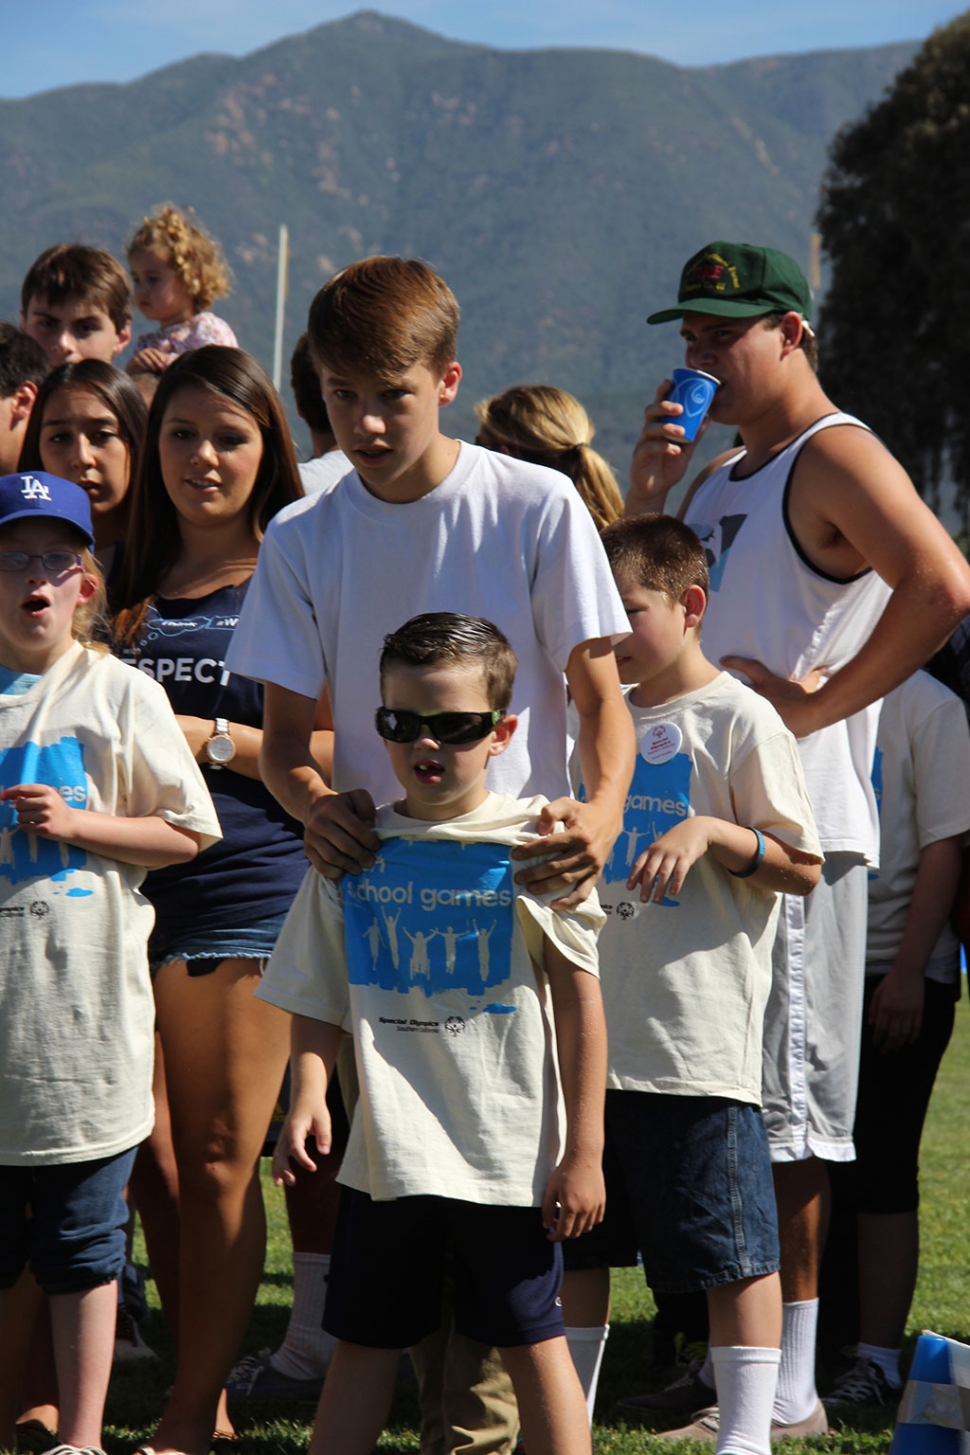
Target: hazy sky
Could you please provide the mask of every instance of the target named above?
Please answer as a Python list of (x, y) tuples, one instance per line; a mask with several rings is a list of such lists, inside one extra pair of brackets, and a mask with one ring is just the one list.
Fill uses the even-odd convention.
[[(370, 7), (414, 22), (449, 37), (505, 48), (548, 46), (596, 46), (643, 51), (683, 65), (717, 63), (757, 55), (880, 44), (921, 38), (964, 8), (944, 0), (800, 0), (693, 0), (689, 5), (657, 0), (415, 0), (386, 1)], [(85, 81), (125, 81), (204, 50), (240, 55), (364, 7), (335, 0), (108, 0), (0, 0), (0, 97), (15, 97)]]

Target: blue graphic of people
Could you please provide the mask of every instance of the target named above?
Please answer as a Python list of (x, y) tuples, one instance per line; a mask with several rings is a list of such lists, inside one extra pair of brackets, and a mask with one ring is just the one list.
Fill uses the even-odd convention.
[[(617, 838), (603, 873), (604, 884), (625, 883), (637, 858), (660, 836), (689, 816), (689, 795), (692, 761), (689, 755), (679, 752), (666, 763), (649, 765), (638, 753), (634, 774), (625, 805), (623, 831)], [(679, 902), (666, 896), (661, 905), (675, 907)]]
[[(56, 788), (74, 808), (84, 808), (87, 803), (87, 783), (81, 743), (74, 737), (65, 737), (45, 747), (33, 742), (0, 752), (0, 790), (26, 783), (40, 783)], [(0, 802), (0, 874), (13, 884), (37, 877), (60, 879), (87, 864), (87, 852), (62, 842), (27, 833), (18, 827), (15, 803), (8, 801)]]
[(373, 869), (343, 881), (346, 951), (350, 983), (369, 984), (404, 993), (418, 987), (429, 998), (458, 988), (477, 998), (510, 978), (515, 895), (508, 847), (502, 844), (394, 839), (385, 841)]

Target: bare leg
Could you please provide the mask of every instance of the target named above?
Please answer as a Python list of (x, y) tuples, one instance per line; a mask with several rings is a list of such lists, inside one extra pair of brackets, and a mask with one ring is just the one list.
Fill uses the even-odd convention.
[(21, 1411), (21, 1390), (32, 1343), (34, 1329), (43, 1296), (31, 1273), (26, 1268), (12, 1289), (0, 1291), (0, 1450), (14, 1450), (16, 1442), (16, 1421)]
[(587, 1328), (604, 1325), (609, 1322), (610, 1306), (610, 1269), (589, 1269), (585, 1270), (568, 1271), (564, 1274), (561, 1292), (561, 1298), (564, 1321), (568, 1327)]
[(113, 1281), (78, 1293), (52, 1295), (50, 1299), (52, 1328), (60, 1398), (59, 1438), (61, 1443), (81, 1447), (101, 1446), (103, 1413), (112, 1364), (117, 1304), (117, 1282)]
[(709, 1289), (707, 1293), (710, 1322), (710, 1341), (713, 1346), (751, 1346), (763, 1348), (780, 1348), (782, 1327), (782, 1302), (779, 1274), (771, 1274)]
[(370, 1455), (385, 1425), (390, 1406), (401, 1351), (370, 1348), (340, 1340), (337, 1345), (320, 1399), (308, 1455)]
[(179, 1234), (178, 1176), (172, 1139), (163, 1050), (160, 1036), (156, 1034), (153, 1085), (155, 1124), (150, 1137), (139, 1147), (130, 1183), (130, 1193), (141, 1218), (152, 1276), (155, 1280), (162, 1308), (173, 1335), (177, 1334), (179, 1318), (178, 1287)]
[(50, 1299), (38, 1290), (40, 1300), (35, 1319), (21, 1391), (21, 1406), (17, 1421), (19, 1427), (27, 1425), (38, 1426), (54, 1434), (59, 1426), (59, 1397), (51, 1325)]
[(257, 1163), (288, 1056), (289, 1016), (252, 996), (259, 977), (255, 961), (227, 960), (212, 975), (190, 978), (183, 961), (163, 965), (156, 980), (156, 1003), (163, 1046), (179, 1185), (180, 1223), (178, 1367), (173, 1391), (152, 1445), (158, 1451), (208, 1452), (223, 1386), (252, 1310), (265, 1253), (265, 1220)]
[(514, 1385), (521, 1421), (523, 1442), (530, 1455), (591, 1455), (591, 1442), (586, 1402), (564, 1337), (559, 1336), (536, 1344), (501, 1348), (500, 1352)]
[(918, 1212), (878, 1215), (859, 1213), (858, 1218), (859, 1238), (860, 1342), (886, 1349), (900, 1349), (917, 1278), (919, 1255), (919, 1231)]
[(824, 1161), (812, 1157), (803, 1161), (773, 1164), (773, 1171), (779, 1226), (782, 1295), (785, 1303), (809, 1300), (818, 1297), (818, 1273), (828, 1225), (830, 1198), (828, 1173)]

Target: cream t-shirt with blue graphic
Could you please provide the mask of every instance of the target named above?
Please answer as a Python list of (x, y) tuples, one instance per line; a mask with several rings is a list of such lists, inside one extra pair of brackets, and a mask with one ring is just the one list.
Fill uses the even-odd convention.
[[(147, 870), (22, 830), (13, 801), (0, 802), (0, 1165), (74, 1163), (115, 1155), (143, 1141), (153, 1124), (154, 1003), (147, 962), (147, 941), (155, 914), (139, 888)], [(54, 786), (71, 807), (128, 817), (156, 816), (199, 835), (203, 847), (220, 837), (219, 825), (199, 769), (161, 686), (105, 653), (75, 645), (23, 691), (0, 692), (0, 789), (31, 782)]]
[(522, 800), (493, 792), (477, 810), (445, 823), (427, 823), (381, 808), (375, 825), (383, 843), (373, 869), (334, 884), (310, 869), (294, 903), (257, 994), (285, 1010), (341, 1026), (353, 1035), (360, 1093), (339, 1180), (379, 1200), (426, 1194), (497, 1205), (538, 1206), (559, 1157), (564, 1124), (548, 983), (541, 967), (546, 937), (579, 969), (598, 975), (596, 937), (604, 919), (595, 894), (574, 912), (559, 913), (514, 883), (510, 847), (531, 840), (545, 797)]
[(625, 886), (635, 862), (657, 838), (692, 815), (707, 815), (761, 830), (820, 862), (822, 858), (795, 741), (773, 706), (723, 671), (709, 684), (656, 708), (640, 709), (627, 700), (634, 721), (638, 752), (624, 811), (624, 826), (605, 868), (598, 894), (608, 918), (599, 944), (609, 1040), (609, 1085), (615, 1089), (730, 1098), (760, 1106), (763, 1017), (771, 982), (771, 951), (782, 896), (730, 874), (708, 853), (691, 867), (679, 896), (648, 905)]

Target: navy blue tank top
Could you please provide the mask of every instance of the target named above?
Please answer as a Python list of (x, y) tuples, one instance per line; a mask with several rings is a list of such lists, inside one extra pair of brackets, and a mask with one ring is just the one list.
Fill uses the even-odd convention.
[[(287, 910), (306, 872), (302, 826), (287, 814), (261, 781), (203, 763), (201, 767), (222, 827), (223, 838), (189, 863), (149, 872), (142, 889), (156, 909), (156, 929), (167, 935), (186, 931), (247, 925)], [(263, 691), (261, 684), (225, 671), (224, 661), (249, 582), (196, 598), (157, 598), (148, 611), (137, 650), (123, 652), (124, 658), (163, 684), (175, 714), (212, 719), (219, 717), (258, 728), (262, 727)]]

